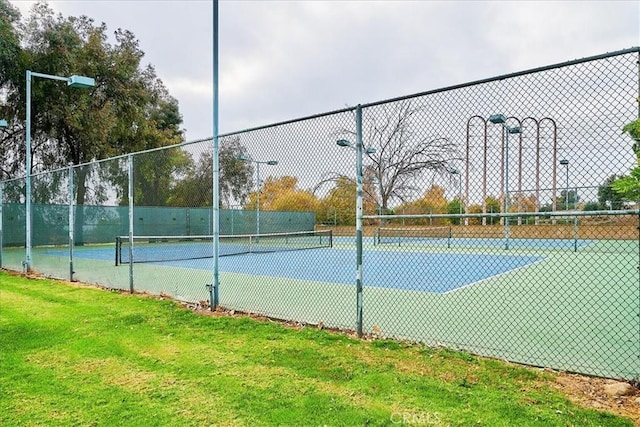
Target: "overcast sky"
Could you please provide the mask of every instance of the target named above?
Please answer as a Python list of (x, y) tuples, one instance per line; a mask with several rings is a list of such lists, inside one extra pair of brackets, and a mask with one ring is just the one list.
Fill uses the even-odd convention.
[[(219, 6), (220, 82), (220, 132), (224, 133), (419, 92), (623, 49), (640, 45), (640, 1), (295, 1), (222, 1)], [(143, 63), (153, 65), (172, 96), (178, 99), (188, 141), (212, 136), (212, 25), (212, 0), (139, 1), (96, 0), (48, 1), (55, 11), (67, 16), (85, 15), (107, 24), (110, 34), (118, 28), (128, 29), (136, 35), (145, 54)], [(26, 17), (34, 1), (10, 0)]]

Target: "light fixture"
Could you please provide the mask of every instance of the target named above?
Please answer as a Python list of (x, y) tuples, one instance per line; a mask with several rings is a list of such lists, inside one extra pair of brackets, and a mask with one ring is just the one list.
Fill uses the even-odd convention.
[[(33, 77), (37, 77), (52, 80), (65, 81), (69, 87), (78, 88), (87, 88), (95, 86), (95, 80), (89, 77), (77, 75), (73, 75), (68, 77), (39, 73), (28, 70), (26, 72), (26, 122), (25, 126), (26, 130), (25, 147), (26, 145), (25, 156), (26, 160), (25, 191), (25, 215), (26, 219), (25, 240), (25, 256), (24, 267), (27, 272), (31, 271), (31, 256), (32, 250), (31, 227), (31, 219), (32, 215), (31, 208), (31, 81)], [(70, 227), (74, 226), (70, 223)]]
[(504, 160), (505, 164), (505, 168), (504, 209), (505, 215), (504, 219), (505, 249), (509, 249), (509, 205), (509, 134), (521, 134), (522, 130), (519, 126), (510, 127), (506, 124), (507, 120), (503, 114), (495, 114), (489, 116), (489, 121), (495, 124), (499, 124), (504, 128), (506, 136), (505, 141), (505, 155)]

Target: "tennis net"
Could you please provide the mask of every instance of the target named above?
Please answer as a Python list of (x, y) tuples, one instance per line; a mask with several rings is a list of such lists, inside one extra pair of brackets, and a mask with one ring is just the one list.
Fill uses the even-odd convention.
[(451, 226), (440, 226), (438, 227), (410, 228), (388, 228), (382, 227), (377, 230), (374, 241), (375, 244), (397, 244), (424, 241), (439, 239), (444, 240), (449, 243), (451, 236)]
[[(116, 238), (116, 248), (115, 261), (116, 265), (135, 263), (172, 261), (213, 258), (213, 236), (209, 235), (201, 236), (135, 236), (131, 239), (127, 236), (120, 236)], [(219, 256), (226, 256), (253, 253), (263, 253), (300, 250), (332, 247), (333, 243), (332, 230), (277, 233), (254, 235), (219, 235)]]

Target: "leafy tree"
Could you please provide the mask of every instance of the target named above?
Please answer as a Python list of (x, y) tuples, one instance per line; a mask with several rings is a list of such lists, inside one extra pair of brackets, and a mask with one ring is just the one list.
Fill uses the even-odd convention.
[(622, 127), (623, 132), (629, 134), (633, 140), (632, 148), (636, 156), (637, 162), (636, 166), (631, 169), (629, 176), (620, 177), (611, 183), (611, 188), (620, 196), (628, 200), (640, 201), (640, 118), (639, 118)]
[[(36, 77), (31, 79), (31, 129), (32, 173), (85, 163), (75, 171), (76, 233), (77, 241), (81, 244), (85, 210), (81, 207), (86, 203), (100, 203), (107, 199), (106, 189), (116, 187), (122, 203), (126, 203), (127, 185), (125, 161), (115, 162), (107, 167), (94, 167), (87, 164), (95, 160), (120, 154), (179, 143), (183, 140), (182, 122), (177, 101), (169, 94), (151, 66), (141, 67), (143, 54), (132, 32), (119, 29), (114, 34), (115, 44), (108, 43), (106, 24), (97, 25), (87, 16), (65, 18), (55, 14), (45, 2), (39, 2), (34, 6), (28, 19), (23, 24), (6, 0), (0, 0), (0, 18), (3, 48), (0, 54), (0, 84), (7, 96), (6, 118), (10, 119), (16, 132), (2, 137), (3, 160), (1, 168), (4, 174), (16, 175), (25, 163), (23, 144), (26, 93), (25, 69), (47, 74), (66, 76), (76, 74), (94, 77), (97, 85), (92, 89), (74, 90), (61, 83)], [(166, 204), (162, 195), (171, 180), (160, 176), (166, 171), (174, 174), (188, 162), (188, 157), (178, 150), (173, 150), (164, 157), (167, 164), (144, 164), (144, 157), (136, 161), (136, 197), (143, 202)], [(57, 195), (66, 191), (63, 181), (43, 180), (32, 189), (44, 200), (54, 201)]]
[[(501, 212), (501, 205), (499, 200), (494, 197), (490, 196), (485, 199), (486, 212), (492, 214)], [(492, 225), (500, 220), (491, 216), (484, 222), (490, 225)]]
[[(463, 208), (463, 204), (462, 204), (460, 199), (459, 198), (455, 198), (455, 199), (449, 202), (447, 206), (447, 213), (452, 214), (457, 214), (464, 213)], [(461, 218), (452, 218), (451, 220), (453, 224), (461, 224)]]
[[(448, 204), (444, 194), (445, 194), (445, 189), (437, 185), (433, 185), (426, 191), (420, 199), (400, 205), (396, 210), (402, 213), (408, 215), (431, 214), (442, 214), (446, 213)], [(417, 219), (409, 221), (414, 224), (428, 224), (432, 225), (437, 224), (441, 224), (443, 220), (432, 220), (427, 218), (425, 219)]]
[(585, 211), (597, 211), (602, 209), (602, 207), (599, 202), (593, 201), (591, 201), (584, 204), (583, 209)]
[[(187, 152), (178, 147), (136, 155), (134, 159), (134, 199), (137, 206), (162, 206), (171, 205), (172, 189), (175, 185), (176, 177), (187, 173), (193, 165), (192, 156)], [(189, 194), (194, 198), (201, 198), (202, 191)], [(183, 206), (192, 206), (187, 199)], [(208, 186), (211, 188), (211, 181)]]
[[(220, 206), (226, 208), (230, 208), (236, 204), (244, 204), (252, 187), (253, 165), (238, 158), (242, 155), (246, 155), (246, 148), (241, 145), (239, 137), (221, 138), (219, 149), (219, 166)], [(172, 206), (203, 207), (212, 206), (213, 202), (212, 187), (213, 183), (212, 160), (212, 151), (205, 151), (200, 156), (196, 164), (191, 163), (182, 177), (175, 182), (170, 194), (168, 204)]]
[(221, 138), (219, 145), (219, 161), (220, 173), (219, 177), (220, 193), (220, 200), (223, 206), (229, 207), (235, 204), (244, 204), (253, 185), (254, 168), (252, 163), (243, 161), (239, 159), (242, 155), (247, 156), (246, 148), (242, 145), (239, 136)]
[(284, 176), (279, 178), (275, 178), (269, 175), (263, 183), (259, 183), (258, 189), (249, 194), (249, 208), (254, 210), (259, 200), (261, 210), (274, 210), (274, 204), (280, 195), (295, 191), (297, 190), (297, 178), (290, 176)]
[[(556, 206), (558, 211), (567, 210), (574, 210), (578, 206), (579, 196), (576, 190), (561, 190), (559, 197), (556, 198)], [(568, 200), (568, 207), (567, 204), (567, 198)]]
[(321, 201), (317, 215), (318, 221), (328, 223), (332, 222), (336, 225), (351, 225), (355, 224), (355, 198), (356, 184), (354, 180), (345, 176), (339, 176), (335, 178), (335, 185)]
[(296, 191), (290, 191), (279, 195), (274, 201), (272, 205), (272, 209), (278, 211), (289, 211), (312, 212), (317, 211), (320, 204), (319, 200), (309, 191), (298, 190)]
[[(20, 36), (19, 29), (21, 13), (6, 0), (0, 0), (0, 90), (8, 95), (18, 90), (20, 79), (24, 80), (24, 72), (21, 65), (24, 61), (24, 56), (20, 44)], [(19, 156), (24, 143), (24, 133), (21, 125), (22, 121), (18, 116), (19, 108), (13, 103), (0, 103), (0, 118), (8, 120), (8, 128), (0, 128), (0, 175), (0, 179), (10, 178), (17, 175), (21, 165), (24, 164), (24, 155)]]
[(608, 177), (603, 184), (598, 187), (598, 201), (601, 206), (611, 210), (619, 210), (624, 207), (625, 195), (622, 193), (614, 189), (613, 184), (621, 180), (623, 176), (613, 175)]
[[(473, 214), (477, 214), (482, 213), (482, 206), (478, 204), (475, 204), (468, 207), (468, 213)], [(477, 225), (481, 224), (481, 219), (479, 218), (469, 218), (469, 225)]]

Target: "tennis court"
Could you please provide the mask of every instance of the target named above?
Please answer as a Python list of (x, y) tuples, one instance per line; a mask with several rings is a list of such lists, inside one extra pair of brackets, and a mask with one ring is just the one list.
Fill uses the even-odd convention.
[[(464, 349), (474, 353), (539, 366), (549, 366), (611, 377), (631, 377), (640, 371), (640, 360), (628, 357), (638, 352), (640, 343), (637, 321), (637, 302), (640, 298), (636, 263), (632, 254), (637, 253), (637, 242), (632, 240), (592, 240), (580, 242), (577, 252), (569, 241), (519, 238), (520, 245), (505, 250), (499, 238), (489, 247), (486, 239), (451, 240), (449, 246), (436, 239), (408, 244), (374, 244), (372, 238), (366, 238), (363, 253), (364, 325), (365, 331), (377, 331), (381, 335)], [(354, 328), (356, 319), (355, 256), (353, 237), (333, 237), (331, 246), (219, 257), (221, 306), (287, 320), (350, 329)], [(212, 283), (212, 258), (133, 263), (135, 289), (158, 294), (164, 293), (188, 301), (209, 300), (209, 293), (205, 285)], [(77, 280), (125, 289), (129, 288), (130, 264), (115, 266), (115, 244), (75, 247), (74, 264)], [(34, 250), (34, 259), (44, 268), (61, 276), (68, 274), (68, 248), (41, 247)], [(3, 261), (10, 263), (21, 259), (24, 250), (4, 248)]]
[[(366, 269), (363, 276), (367, 287), (373, 287), (436, 293), (446, 293), (530, 266), (545, 259), (538, 255), (523, 256), (506, 253), (496, 254), (429, 251), (430, 247), (419, 240), (412, 245), (405, 242), (404, 246), (387, 245), (369, 246), (365, 254)], [(353, 285), (353, 239), (343, 237), (334, 239), (337, 247), (333, 247), (334, 238), (328, 232), (310, 232), (306, 233), (281, 233), (259, 236), (221, 236), (219, 251), (221, 255), (219, 266), (220, 272), (243, 274), (276, 279), (280, 278)], [(210, 271), (212, 267), (212, 236), (137, 236), (131, 254), (135, 252), (134, 263), (152, 263), (159, 266)], [(127, 241), (120, 237), (116, 242), (115, 256), (113, 246), (83, 247), (75, 249), (76, 258), (110, 261), (115, 259), (116, 266), (128, 265), (130, 258)], [(68, 251), (45, 250), (44, 255), (62, 257), (68, 255)], [(432, 240), (433, 247), (438, 248), (442, 242)], [(537, 242), (529, 242), (532, 248), (541, 247)], [(465, 239), (462, 245), (473, 239)]]

